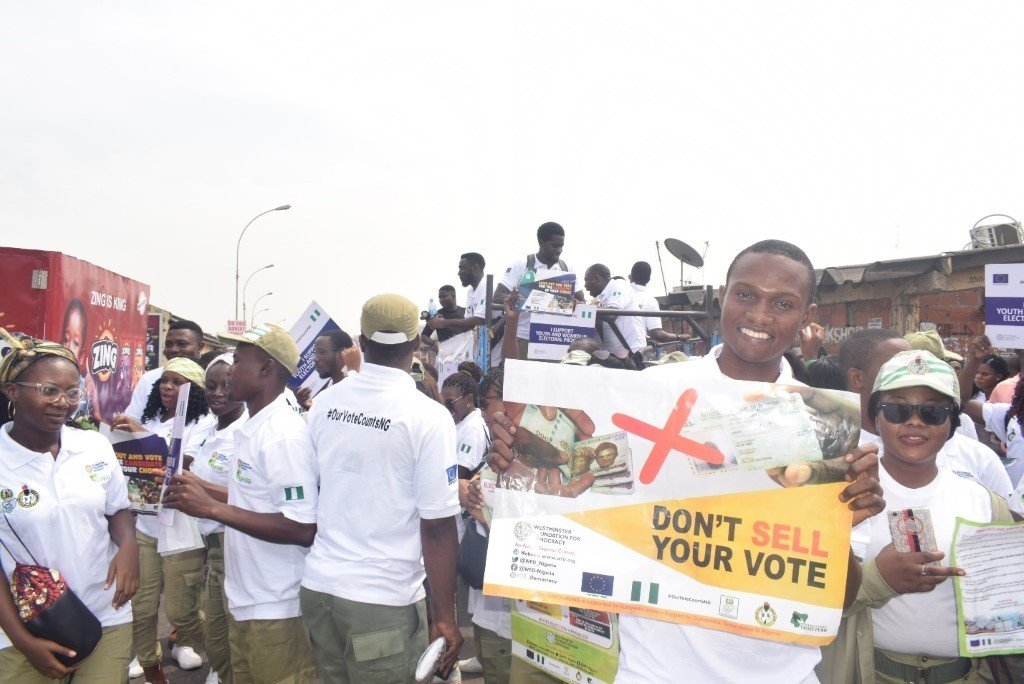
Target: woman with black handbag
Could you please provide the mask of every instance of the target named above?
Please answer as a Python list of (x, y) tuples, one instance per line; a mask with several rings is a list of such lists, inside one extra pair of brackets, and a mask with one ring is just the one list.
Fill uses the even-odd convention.
[(83, 684), (127, 683), (127, 668), (130, 658), (132, 613), (128, 602), (139, 586), (139, 560), (126, 482), (109, 442), (97, 433), (65, 426), (81, 398), (78, 364), (73, 353), (54, 343), (0, 331), (0, 346), (5, 354), (0, 361), (0, 389), (10, 402), (12, 420), (0, 428), (0, 564), (16, 595), (0, 587), (0, 684), (30, 684), (58, 679)]

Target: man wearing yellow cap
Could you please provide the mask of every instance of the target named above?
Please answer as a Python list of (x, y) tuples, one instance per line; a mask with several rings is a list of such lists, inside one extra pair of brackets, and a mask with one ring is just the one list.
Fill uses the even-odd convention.
[(443, 406), (418, 392), (409, 372), (413, 353), (419, 345), (417, 306), (402, 296), (384, 293), (367, 301), (362, 308), (360, 345), (365, 359), (358, 374), (320, 393), (308, 415), (310, 430), (323, 476), (316, 537), (306, 562), (301, 591), (302, 612), (322, 682), (342, 683), (412, 682), (418, 658), (428, 644), (424, 581), (428, 580), (433, 621), (429, 629), (430, 641), (443, 636), (447, 643), (439, 669), (445, 675), (454, 666), (462, 640), (455, 619), (455, 561), (458, 545), (455, 516), (460, 511), (458, 500), (455, 425)]
[(300, 615), (298, 591), (307, 549), (315, 536), (319, 473), (306, 422), (290, 408), (283, 394), (287, 383), (296, 371), (300, 352), (287, 331), (270, 324), (250, 328), (238, 341), (229, 387), (229, 400), (245, 402), (250, 417), (235, 433), (235, 451), (228, 469), (231, 474), (227, 489), (206, 483), (188, 471), (177, 476), (164, 503), (197, 517), (212, 519), (225, 525), (225, 590), (228, 601), (232, 675), (234, 684), (304, 684), (317, 678)]

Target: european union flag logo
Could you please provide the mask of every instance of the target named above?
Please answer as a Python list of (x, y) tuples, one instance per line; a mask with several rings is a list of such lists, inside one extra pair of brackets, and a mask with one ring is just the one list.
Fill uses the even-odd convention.
[(1008, 284), (1008, 274), (1004, 273), (1002, 274), (996, 272), (993, 276), (993, 284)]
[(601, 595), (609, 597), (613, 595), (614, 576), (596, 573), (582, 572), (581, 592)]
[(969, 641), (969, 645), (972, 647), (976, 647), (980, 646), (981, 642), (977, 639), (973, 639)]
[(453, 484), (457, 478), (457, 465), (452, 465), (446, 469), (446, 474), (449, 485)]

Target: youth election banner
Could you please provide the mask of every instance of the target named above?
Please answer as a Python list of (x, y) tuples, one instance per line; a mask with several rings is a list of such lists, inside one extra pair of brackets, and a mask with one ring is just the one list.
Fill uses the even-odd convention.
[(594, 337), (597, 306), (578, 303), (570, 316), (536, 313), (531, 316), (528, 349), (528, 359), (559, 361), (566, 353), (570, 344), (581, 337)]
[(986, 334), (996, 347), (1024, 349), (1024, 264), (986, 264), (985, 269), (985, 298)]
[(319, 377), (315, 370), (315, 351), (314, 346), (316, 338), (323, 334), (332, 330), (340, 330), (340, 326), (333, 320), (317, 302), (313, 300), (289, 331), (300, 352), (300, 357), (297, 372), (288, 383), (289, 388), (295, 391), (303, 387), (309, 387), (313, 392), (314, 397), (317, 392), (328, 380)]
[(721, 376), (712, 357), (635, 372), (508, 361), (504, 389), (506, 411), (515, 424), (516, 461), (497, 481), (483, 593), (535, 602), (630, 614), (705, 627), (781, 642), (823, 646), (834, 638), (842, 614), (852, 513), (838, 499), (844, 483), (791, 486), (791, 482), (842, 478), (843, 470), (834, 462), (857, 444), (861, 409), (854, 395), (808, 388), (732, 381)]

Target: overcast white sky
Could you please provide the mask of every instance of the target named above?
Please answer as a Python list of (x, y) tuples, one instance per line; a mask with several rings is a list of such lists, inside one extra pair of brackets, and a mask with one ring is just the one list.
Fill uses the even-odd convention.
[[(0, 244), (63, 251), (151, 284), (153, 303), (219, 331), (233, 312), (235, 243), (245, 222), (265, 209), (290, 202), (291, 211), (271, 213), (253, 224), (242, 243), (241, 278), (269, 262), (277, 266), (252, 278), (249, 301), (270, 289), (268, 321), (289, 325), (314, 297), (347, 329), (356, 330), (361, 302), (380, 291), (398, 291), (425, 306), (440, 284), (453, 283), (459, 253), (479, 250), (495, 274), (535, 247), (535, 227), (551, 219), (567, 228), (565, 260), (579, 271), (600, 260), (622, 275), (637, 258), (656, 263), (655, 241), (674, 236), (707, 251), (707, 269), (691, 276), (718, 285), (735, 251), (760, 238), (779, 237), (802, 245), (819, 268), (961, 249), (975, 220), (997, 211), (1024, 218), (1022, 155), (1024, 139), (1024, 5), (1018, 2), (714, 2), (380, 2), (49, 2), (5, 3), (0, 37)], [(678, 262), (663, 252), (669, 288), (678, 280)]]

